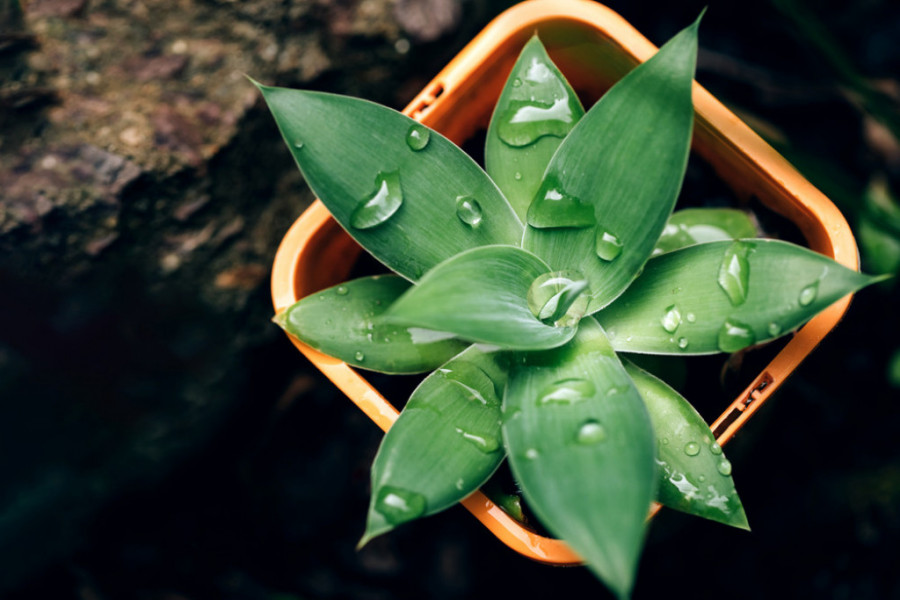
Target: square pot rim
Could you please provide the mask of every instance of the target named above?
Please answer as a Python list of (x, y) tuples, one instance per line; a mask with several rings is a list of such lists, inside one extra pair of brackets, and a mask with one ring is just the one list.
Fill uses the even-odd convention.
[[(836, 207), (760, 137), (695, 81), (693, 87), (695, 126), (693, 148), (722, 175), (748, 173), (756, 176), (767, 192), (759, 197), (764, 203), (799, 226), (810, 247), (851, 269), (858, 269), (858, 252), (850, 227)], [(633, 66), (655, 54), (656, 47), (609, 7), (586, 0), (528, 0), (505, 11), (485, 27), (404, 109), (405, 114), (444, 133), (436, 124), (453, 111), (456, 101), (472, 96), (472, 80), (484, 76), (484, 68), (497, 56), (517, 55), (520, 47), (534, 32), (571, 27), (590, 32), (616, 47)], [(280, 244), (273, 265), (271, 290), (276, 313), (285, 309), (304, 296), (317, 291), (318, 285), (302, 278), (306, 265), (316, 265), (313, 248), (327, 242), (343, 278), (361, 248), (343, 231), (320, 201), (316, 199), (291, 227)], [(824, 310), (796, 332), (792, 338), (710, 426), (718, 442), (724, 446), (840, 320), (849, 306), (851, 294)], [(550, 564), (579, 564), (581, 560), (564, 542), (534, 533), (510, 517), (478, 490), (460, 502), (507, 546), (532, 559)], [(359, 373), (344, 362), (317, 351), (289, 335), (294, 345), (382, 430), (387, 430), (400, 412)], [(660, 508), (655, 503), (651, 515)]]

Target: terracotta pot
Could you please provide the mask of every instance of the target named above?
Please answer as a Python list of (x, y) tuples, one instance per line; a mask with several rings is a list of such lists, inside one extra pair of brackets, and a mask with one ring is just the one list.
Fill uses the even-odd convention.
[[(615, 81), (658, 49), (612, 10), (586, 0), (534, 0), (514, 6), (495, 19), (434, 78), (403, 112), (460, 144), (488, 125), (493, 107), (522, 46), (536, 31), (555, 62), (589, 106)], [(856, 245), (847, 222), (830, 201), (748, 127), (696, 82), (694, 86), (695, 122), (692, 150), (709, 164), (739, 199), (755, 198), (796, 225), (811, 248), (851, 268), (859, 267)], [(272, 291), (276, 313), (307, 295), (344, 281), (361, 248), (344, 232), (318, 200), (291, 227), (281, 244), (273, 266)], [(850, 302), (849, 296), (825, 310), (800, 329), (772, 361), (710, 426), (719, 443), (724, 445), (761, 406), (842, 317)], [(578, 557), (562, 541), (538, 535), (516, 522), (478, 491), (461, 503), (509, 547), (537, 561), (560, 564), (579, 563)], [(339, 360), (320, 353), (292, 338), (298, 349), (384, 431), (396, 418), (399, 411), (360, 374)]]

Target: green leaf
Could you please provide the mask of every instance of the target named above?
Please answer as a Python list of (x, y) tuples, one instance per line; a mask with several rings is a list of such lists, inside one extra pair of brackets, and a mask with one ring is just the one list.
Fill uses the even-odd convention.
[[(488, 246), (467, 251), (442, 263), (427, 273), (420, 282), (400, 297), (384, 316), (385, 321), (395, 324), (448, 332), (469, 341), (494, 345), (504, 348), (525, 350), (549, 348), (563, 344), (575, 335), (575, 326), (554, 326), (543, 323), (528, 306), (528, 295), (533, 283), (550, 269), (538, 258), (525, 250), (509, 246)], [(572, 299), (568, 287), (559, 295)]]
[(736, 351), (747, 346), (775, 338), (797, 327), (834, 302), (846, 295), (879, 280), (849, 269), (824, 256), (802, 247), (775, 240), (741, 240), (730, 242), (714, 242), (692, 246), (651, 259), (642, 274), (615, 303), (597, 315), (599, 322), (605, 327), (614, 347), (619, 351), (667, 354), (704, 354)]
[(365, 533), (359, 545), (405, 522), (441, 511), (469, 495), (488, 479), (503, 460), (500, 425), (500, 395), (505, 384), (506, 375), (493, 356), (471, 347), (427, 377), (414, 392), (401, 414), (385, 435), (372, 466), (372, 494)]
[(652, 255), (654, 256), (699, 243), (757, 237), (757, 230), (748, 214), (740, 210), (721, 208), (696, 208), (677, 211), (672, 214), (653, 250)]
[(858, 216), (855, 230), (863, 262), (866, 268), (877, 273), (896, 273), (900, 268), (900, 204), (892, 194), (887, 182), (882, 177), (875, 177), (869, 183), (865, 191), (863, 207)]
[(650, 255), (673, 208), (685, 171), (694, 116), (691, 95), (697, 44), (695, 23), (669, 41), (650, 59), (636, 68), (614, 86), (583, 117), (560, 146), (550, 163), (542, 185), (529, 209), (523, 246), (542, 258), (555, 269), (580, 271), (590, 282), (591, 299), (589, 312), (594, 312), (608, 304), (624, 290)]
[(306, 297), (279, 314), (275, 320), (284, 329), (311, 347), (354, 366), (387, 373), (418, 373), (434, 369), (465, 349), (467, 345), (451, 336), (384, 323), (378, 317), (410, 286), (409, 282), (396, 275), (382, 275), (353, 280)]
[(310, 187), (352, 237), (384, 264), (413, 281), (436, 264), (466, 249), (491, 244), (520, 244), (522, 233), (521, 223), (495, 184), (470, 157), (443, 136), (388, 108), (364, 100), (318, 92), (259, 86), (286, 142)]
[(503, 432), (512, 470), (523, 491), (528, 505), (546, 528), (569, 543), (595, 573), (621, 598), (630, 592), (643, 539), (648, 510), (655, 493), (656, 470), (653, 432), (649, 417), (639, 395), (595, 319), (584, 319), (573, 342), (554, 350), (523, 354), (511, 369), (503, 405)]
[(579, 99), (552, 61), (535, 34), (524, 47), (511, 72), (495, 108), (486, 138), (485, 163), (487, 172), (505, 194), (520, 218), (524, 220), (530, 203), (541, 183), (544, 172), (558, 146), (584, 113)]
[(697, 411), (677, 392), (662, 381), (627, 360), (624, 365), (641, 396), (650, 416), (657, 441), (657, 461), (660, 467), (657, 500), (668, 507), (743, 529), (749, 529), (746, 516), (731, 476), (731, 465), (716, 442), (709, 428)]

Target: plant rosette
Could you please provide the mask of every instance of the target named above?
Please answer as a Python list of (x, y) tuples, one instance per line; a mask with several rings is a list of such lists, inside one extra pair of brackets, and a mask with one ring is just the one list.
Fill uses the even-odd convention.
[[(810, 249), (777, 240), (758, 238), (751, 218), (737, 210), (675, 210), (692, 141), (726, 179), (746, 166), (740, 144), (729, 141), (721, 158), (715, 120), (701, 118), (710, 101), (693, 82), (699, 19), (653, 54), (606, 8), (583, 2), (532, 2), (517, 7), (516, 26), (500, 43), (489, 30), (470, 45), (504, 47), (494, 69), (508, 76), (498, 93), (486, 136), (484, 170), (443, 134), (405, 115), (363, 100), (324, 93), (259, 86), (308, 184), (347, 234), (393, 272), (343, 281), (358, 248), (316, 209), (303, 219), (318, 221), (316, 231), (279, 253), (273, 275), (278, 325), (387, 432), (372, 466), (372, 496), (363, 543), (398, 526), (464, 501), (484, 521), (494, 521), (539, 559), (571, 561), (580, 558), (617, 596), (629, 596), (650, 510), (654, 502), (743, 529), (748, 524), (721, 445), (757, 407), (738, 399), (711, 428), (677, 391), (627, 358), (633, 354), (694, 355), (736, 351), (786, 335), (835, 304), (875, 280)], [(506, 459), (528, 506), (543, 526), (566, 544), (515, 528), (476, 492)], [(387, 373), (427, 373), (399, 415), (360, 379), (345, 379), (349, 366)], [(460, 125), (441, 104), (453, 91), (446, 73), (407, 109), (416, 119), (455, 122), (444, 130), (459, 141), (471, 135), (479, 122)], [(341, 264), (326, 276), (299, 273), (295, 259), (309, 247), (321, 248), (320, 262)], [(587, 110), (540, 40), (558, 40), (550, 49), (595, 103)], [(800, 220), (801, 230), (817, 244), (829, 239), (827, 226)], [(578, 35), (559, 43), (560, 10)], [(480, 107), (486, 100), (468, 84), (457, 93)], [(754, 190), (763, 201), (779, 195), (762, 188), (772, 182), (762, 177)], [(778, 206), (788, 217), (811, 213), (795, 203)], [(589, 67), (603, 52), (612, 52), (612, 66)], [(629, 44), (640, 49), (636, 68), (627, 62)], [(774, 388), (774, 370), (773, 362), (763, 380)], [(296, 303), (282, 301), (300, 290), (306, 295)], [(495, 66), (489, 55), (473, 73)]]

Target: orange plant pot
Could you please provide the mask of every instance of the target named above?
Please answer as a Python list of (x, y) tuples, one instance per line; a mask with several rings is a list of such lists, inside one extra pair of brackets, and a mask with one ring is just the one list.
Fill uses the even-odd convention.
[[(406, 108), (403, 113), (440, 132), (458, 144), (487, 126), (495, 103), (522, 46), (536, 31), (553, 59), (588, 106), (617, 80), (658, 49), (612, 10), (588, 0), (532, 0), (513, 7), (496, 18), (443, 69)], [(849, 225), (832, 203), (738, 118), (695, 81), (693, 89), (695, 120), (692, 150), (709, 164), (739, 199), (755, 198), (799, 227), (810, 248), (850, 268), (858, 268), (858, 253)], [(318, 200), (291, 227), (280, 246), (273, 265), (272, 290), (275, 312), (280, 312), (307, 295), (344, 281), (361, 249), (343, 230)], [(724, 445), (762, 405), (843, 316), (850, 302), (849, 296), (830, 306), (800, 329), (767, 366), (710, 426), (719, 443)], [(478, 491), (461, 503), (509, 547), (537, 561), (570, 565), (581, 560), (563, 541), (538, 535), (515, 521)], [(354, 369), (291, 338), (300, 351), (383, 430), (389, 429), (399, 411)]]

